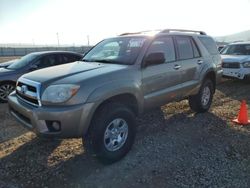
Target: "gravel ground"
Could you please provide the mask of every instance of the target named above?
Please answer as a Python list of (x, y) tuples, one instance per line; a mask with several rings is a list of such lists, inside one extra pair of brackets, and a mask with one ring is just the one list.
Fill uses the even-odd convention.
[(59, 187), (148, 187), (250, 187), (250, 126), (238, 126), (231, 123), (231, 119), (237, 116), (241, 100), (245, 99), (250, 105), (250, 84), (245, 84), (238, 81), (226, 80), (223, 84), (219, 85), (215, 95), (213, 105), (209, 112), (202, 114), (196, 114), (191, 111), (187, 101), (169, 104), (145, 114), (137, 119), (138, 132), (134, 146), (127, 156), (117, 163), (107, 166), (101, 164), (95, 159), (85, 153), (81, 143), (81, 139), (49, 140), (42, 139), (18, 125), (8, 114), (6, 104), (0, 104), (0, 188)]

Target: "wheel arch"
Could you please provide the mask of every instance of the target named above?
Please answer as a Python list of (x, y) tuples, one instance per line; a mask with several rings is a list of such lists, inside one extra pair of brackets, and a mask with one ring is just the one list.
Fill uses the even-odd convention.
[(0, 81), (0, 85), (4, 84), (8, 84), (9, 83), (15, 85), (16, 85), (16, 82), (12, 80), (2, 80), (4, 81)]
[(216, 88), (216, 75), (214, 71), (213, 70), (209, 70), (208, 73), (207, 71), (203, 79), (203, 83), (206, 79), (210, 79), (212, 82), (214, 87), (213, 88), (213, 92), (215, 92)]
[(123, 104), (129, 107), (133, 112), (136, 116), (140, 113), (139, 105), (135, 95), (131, 94), (132, 93), (121, 93), (123, 94), (119, 94), (112, 96), (111, 96), (102, 101), (98, 104), (96, 105), (95, 109), (94, 109), (88, 125), (87, 129), (85, 129), (84, 133), (85, 137), (87, 135), (89, 131), (94, 118), (96, 116), (103, 106), (109, 103), (116, 103)]
[(110, 97), (101, 102), (97, 107), (95, 111), (95, 112), (104, 105), (108, 103), (116, 103), (123, 104), (129, 107), (135, 114), (136, 115), (138, 115), (139, 111), (139, 107), (138, 102), (136, 98), (133, 94), (129, 93), (124, 93), (122, 94), (118, 94)]

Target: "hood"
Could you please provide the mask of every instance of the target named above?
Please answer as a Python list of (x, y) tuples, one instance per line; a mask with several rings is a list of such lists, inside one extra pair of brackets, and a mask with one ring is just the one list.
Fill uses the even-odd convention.
[(10, 74), (14, 71), (9, 69), (3, 68), (1, 68), (0, 66), (0, 76), (3, 75)]
[(107, 73), (116, 71), (121, 69), (125, 69), (128, 65), (107, 64), (91, 62), (92, 63), (78, 61), (78, 62), (71, 63), (52, 67), (43, 69), (26, 74), (23, 77), (27, 79), (35, 81), (43, 84), (44, 83), (49, 83), (54, 82), (59, 80), (63, 80), (67, 79), (68, 82), (76, 83), (76, 82), (100, 75), (107, 74)]
[(13, 60), (2, 63), (0, 63), (0, 69), (2, 67), (6, 67), (15, 62), (17, 59), (15, 60)]
[(222, 55), (221, 58), (222, 56), (222, 61), (225, 62), (229, 62), (227, 63), (233, 62), (237, 62), (241, 63), (243, 62), (250, 61), (250, 55)]

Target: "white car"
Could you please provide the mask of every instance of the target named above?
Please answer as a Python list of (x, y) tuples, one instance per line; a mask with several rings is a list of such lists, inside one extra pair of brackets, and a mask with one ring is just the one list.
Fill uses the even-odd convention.
[(234, 43), (230, 44), (223, 48), (221, 52), (222, 58), (223, 77), (227, 77), (236, 78), (242, 80), (250, 80), (250, 42), (237, 42), (239, 43)]

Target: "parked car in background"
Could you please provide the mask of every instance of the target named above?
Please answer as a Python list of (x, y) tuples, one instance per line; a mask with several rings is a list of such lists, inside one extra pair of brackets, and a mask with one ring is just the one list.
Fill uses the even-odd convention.
[(0, 68), (4, 68), (9, 66), (11, 64), (18, 60), (19, 59), (16, 59), (8, 61), (1, 63), (0, 64)]
[(250, 42), (239, 42), (237, 43), (233, 43), (224, 47), (222, 51), (221, 50), (222, 60), (223, 76), (226, 77), (232, 78), (236, 78), (242, 80), (250, 80)]
[(98, 158), (104, 162), (111, 163), (121, 159), (131, 149), (136, 133), (135, 117), (148, 110), (165, 104), (169, 102), (189, 99), (190, 108), (196, 112), (206, 112), (210, 107), (217, 84), (222, 75), (221, 58), (214, 40), (201, 31), (166, 29), (159, 32), (152, 36), (152, 33), (129, 33), (103, 40), (90, 50), (84, 57), (82, 61), (45, 69), (26, 74), (18, 79), (16, 91), (8, 95), (10, 112), (21, 124), (42, 136), (66, 138), (73, 137), (83, 137), (87, 150), (93, 151)]
[(0, 102), (7, 102), (7, 97), (11, 92), (15, 90), (15, 87), (17, 79), (24, 74), (32, 71), (57, 65), (59, 65), (63, 64), (80, 60), (83, 56), (80, 54), (74, 52), (54, 51), (46, 51), (44, 52), (37, 52), (31, 53), (17, 60), (16, 60), (6, 67), (2, 68), (0, 68)]
[(221, 50), (226, 46), (224, 45), (219, 45), (218, 47), (218, 51), (221, 52)]

